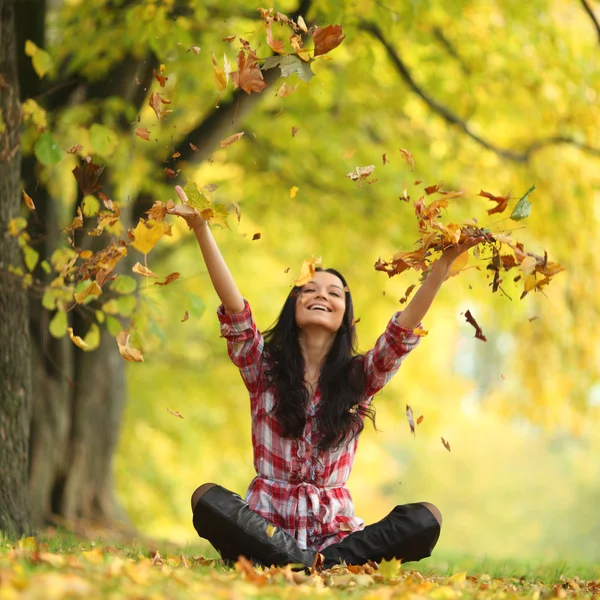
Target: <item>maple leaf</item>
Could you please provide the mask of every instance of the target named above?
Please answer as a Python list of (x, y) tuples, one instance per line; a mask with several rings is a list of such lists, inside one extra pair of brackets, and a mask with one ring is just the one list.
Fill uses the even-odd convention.
[(314, 256), (310, 259), (303, 261), (298, 278), (295, 280), (294, 285), (297, 287), (301, 287), (310, 281), (313, 277), (316, 271), (316, 267), (321, 266), (321, 258), (315, 258)]
[(312, 36), (314, 44), (314, 57), (328, 53), (341, 44), (345, 37), (345, 36), (342, 32), (342, 27), (338, 25), (329, 25), (323, 28), (317, 28), (313, 31)]
[(237, 133), (230, 136), (229, 136), (223, 140), (220, 141), (220, 144), (221, 148), (225, 148), (239, 140), (244, 134), (246, 132), (241, 132)]
[(406, 408), (406, 414), (407, 418), (410, 428), (412, 434), (416, 436), (415, 429), (415, 424), (414, 422), (412, 409), (407, 403)]
[(134, 237), (131, 245), (144, 254), (148, 254), (163, 235), (171, 235), (171, 229), (169, 225), (163, 221), (146, 221), (140, 220), (134, 230), (128, 230)]
[(105, 167), (92, 163), (91, 157), (87, 156), (84, 159), (81, 167), (77, 165), (72, 171), (78, 183), (83, 195), (90, 195), (101, 189), (101, 185), (97, 182)]
[(150, 133), (148, 129), (146, 128), (136, 128), (134, 131), (135, 135), (136, 135), (141, 138), (148, 141), (150, 140)]
[(415, 171), (415, 166), (413, 157), (410, 151), (407, 150), (403, 148), (400, 148), (399, 150), (404, 158), (410, 166), (411, 167), (411, 171)]
[(143, 356), (139, 350), (131, 347), (129, 345), (130, 334), (128, 330), (122, 330), (116, 337), (116, 341), (118, 345), (119, 352), (124, 359), (131, 362), (144, 362)]
[(355, 170), (350, 172), (345, 176), (354, 181), (361, 181), (365, 179), (371, 175), (375, 169), (375, 165), (370, 165), (362, 167), (355, 167)]
[(169, 199), (166, 203), (159, 201), (155, 201), (152, 207), (146, 213), (150, 220), (158, 221), (162, 221), (165, 217), (168, 212), (175, 206), (172, 200)]
[(83, 350), (86, 350), (89, 346), (84, 342), (82, 338), (73, 334), (73, 328), (68, 326), (67, 331), (72, 342), (77, 346)]
[(180, 274), (179, 272), (175, 272), (168, 275), (163, 282), (155, 282), (154, 285), (165, 286), (171, 283), (176, 280), (180, 278)]
[(480, 327), (468, 309), (465, 314), (465, 318), (468, 323), (472, 325), (475, 329), (475, 337), (485, 342), (488, 339), (484, 336), (482, 331)]
[(247, 57), (245, 51), (240, 49), (237, 60), (238, 71), (231, 73), (231, 78), (234, 84), (234, 88), (239, 87), (248, 94), (255, 92), (259, 93), (267, 86), (257, 62), (255, 54), (250, 52)]
[(464, 252), (458, 256), (454, 261), (451, 266), (445, 279), (458, 275), (463, 269), (465, 269), (468, 264), (469, 260), (469, 252)]
[(487, 198), (492, 201), (498, 205), (488, 210), (488, 215), (499, 213), (502, 213), (507, 207), (509, 199), (508, 197), (500, 196), (496, 196), (488, 192), (481, 190), (479, 196)]
[(145, 277), (159, 278), (158, 277), (158, 275), (157, 275), (145, 266), (140, 263), (141, 262), (136, 262), (132, 269), (133, 272), (141, 275)]
[(296, 73), (300, 79), (308, 83), (314, 75), (311, 68), (310, 63), (302, 60), (296, 55), (292, 54), (293, 55), (273, 56), (269, 57), (263, 62), (262, 70), (267, 70), (272, 68), (279, 67), (281, 71), (281, 76), (285, 78), (290, 76), (294, 73)]
[(34, 211), (35, 209), (35, 205), (31, 197), (23, 190), (22, 191), (24, 200), (26, 205), (29, 210)]

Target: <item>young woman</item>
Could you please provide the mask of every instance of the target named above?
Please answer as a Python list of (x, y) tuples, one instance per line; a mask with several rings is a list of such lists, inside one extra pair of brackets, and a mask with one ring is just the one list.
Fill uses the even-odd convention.
[[(345, 278), (334, 269), (318, 270), (307, 284), (292, 289), (274, 326), (263, 334), (256, 328), (248, 302), (241, 296), (204, 219), (192, 208), (182, 203), (170, 212), (184, 218), (195, 234), (214, 287), (221, 301), (218, 316), (231, 360), (238, 368), (250, 395), (254, 465), (257, 473), (244, 498), (212, 482), (197, 487), (192, 496), (193, 525), (200, 536), (210, 541), (226, 562), (234, 562), (240, 554), (264, 566), (299, 563), (307, 567), (330, 567), (338, 563), (357, 564), (395, 558), (408, 562), (429, 556), (438, 539), (442, 520), (438, 508), (426, 502), (397, 506), (380, 522), (365, 527), (363, 520), (355, 516), (351, 496), (345, 484), (350, 474), (357, 445), (366, 417), (372, 417), (371, 399), (395, 374), (407, 355), (421, 339), (413, 332), (429, 308), (455, 259), (481, 239), (446, 249), (404, 311), (395, 313), (373, 349), (363, 355), (355, 354), (355, 331), (352, 298)], [(178, 186), (177, 193), (184, 199), (184, 191)]]

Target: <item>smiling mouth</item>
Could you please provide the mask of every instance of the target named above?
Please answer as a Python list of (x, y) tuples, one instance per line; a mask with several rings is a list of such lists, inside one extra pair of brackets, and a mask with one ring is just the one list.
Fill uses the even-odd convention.
[(332, 310), (328, 308), (323, 305), (316, 304), (308, 308), (308, 310), (313, 311), (319, 311), (328, 313)]

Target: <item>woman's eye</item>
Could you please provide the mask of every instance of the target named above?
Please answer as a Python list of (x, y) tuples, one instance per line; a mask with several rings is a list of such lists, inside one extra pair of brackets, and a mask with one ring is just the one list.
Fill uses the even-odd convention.
[(340, 296), (338, 293), (334, 292), (333, 292), (330, 294), (337, 298), (341, 297)]

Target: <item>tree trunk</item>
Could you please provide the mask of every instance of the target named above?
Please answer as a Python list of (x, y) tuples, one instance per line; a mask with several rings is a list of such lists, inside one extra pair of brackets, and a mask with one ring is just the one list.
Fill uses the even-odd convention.
[(31, 409), (30, 360), (30, 340), (28, 330), (28, 301), (26, 289), (22, 285), (22, 280), (9, 272), (9, 266), (20, 266), (22, 262), (17, 239), (7, 234), (9, 221), (19, 215), (22, 203), (20, 195), (21, 141), (21, 115), (16, 48), (16, 35), (14, 15), (14, 5), (12, 0), (0, 0), (0, 122), (0, 531), (16, 536), (28, 533), (31, 529), (27, 488), (29, 425)]

